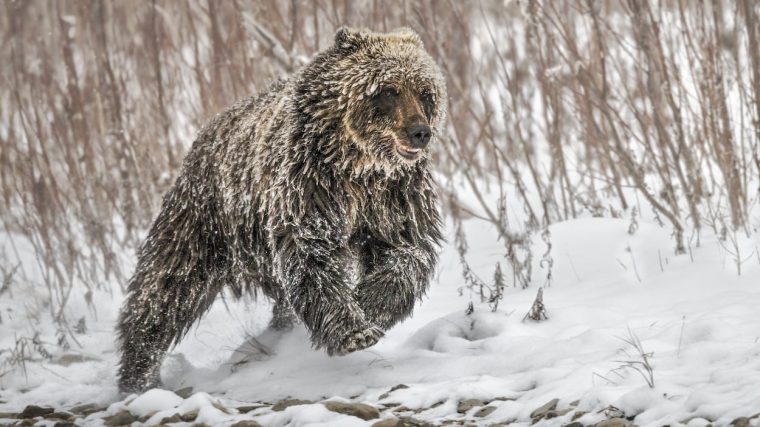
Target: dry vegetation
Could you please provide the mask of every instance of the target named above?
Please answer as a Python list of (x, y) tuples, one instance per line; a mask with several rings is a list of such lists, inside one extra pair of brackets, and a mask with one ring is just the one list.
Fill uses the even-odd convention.
[[(405, 1), (160, 1), (3, 1), (0, 24), (0, 214), (5, 249), (0, 254), (0, 295), (11, 294), (16, 282), (47, 289), (50, 314), (60, 323), (67, 323), (63, 310), (74, 287), (85, 287), (90, 291), (125, 282), (125, 264), (146, 230), (163, 194), (172, 182), (197, 129), (214, 113), (292, 71), (329, 42), (340, 24), (382, 30), (403, 26), (415, 28), (448, 77), (450, 117), (449, 135), (434, 150), (447, 212), (457, 217), (478, 216), (492, 222), (499, 231), (511, 271), (504, 275), (507, 286), (529, 286), (531, 236), (542, 236), (548, 224), (583, 215), (628, 217), (651, 216), (673, 231), (676, 253), (698, 244), (701, 231), (715, 232), (731, 248), (738, 235), (752, 233), (760, 167), (760, 6), (755, 2), (630, 1), (626, 2), (521, 0), (513, 2)], [(13, 251), (22, 240), (34, 247), (36, 266)], [(32, 284), (30, 269), (38, 269), (43, 281)], [(750, 254), (736, 254), (737, 262)]]

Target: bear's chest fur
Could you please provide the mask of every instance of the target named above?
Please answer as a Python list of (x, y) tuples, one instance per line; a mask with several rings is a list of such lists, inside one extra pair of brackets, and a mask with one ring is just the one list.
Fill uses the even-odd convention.
[(414, 191), (414, 189), (402, 188), (398, 180), (388, 180), (376, 181), (368, 180), (366, 181), (350, 181), (346, 183), (345, 190), (347, 205), (347, 226), (351, 241), (359, 243), (371, 239), (384, 241), (390, 243), (401, 240), (402, 236), (411, 232), (410, 228), (415, 226), (409, 221), (411, 212), (415, 210), (410, 204), (407, 191)]

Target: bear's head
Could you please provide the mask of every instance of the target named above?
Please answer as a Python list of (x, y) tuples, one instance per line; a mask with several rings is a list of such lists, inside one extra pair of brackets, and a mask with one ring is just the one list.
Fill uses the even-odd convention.
[(341, 158), (358, 163), (353, 167), (368, 168), (397, 169), (411, 166), (428, 157), (429, 147), (442, 131), (446, 110), (446, 89), (442, 73), (425, 49), (418, 35), (409, 29), (401, 29), (388, 33), (380, 33), (342, 28), (336, 33), (334, 45), (320, 53), (302, 72), (296, 85), (297, 105), (306, 131), (321, 133), (338, 132), (337, 147), (323, 147), (344, 154)]

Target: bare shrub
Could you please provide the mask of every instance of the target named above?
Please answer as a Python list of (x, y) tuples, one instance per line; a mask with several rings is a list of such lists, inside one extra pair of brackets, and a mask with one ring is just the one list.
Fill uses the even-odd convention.
[(628, 336), (620, 338), (629, 348), (623, 348), (619, 350), (626, 358), (621, 360), (614, 361), (621, 364), (618, 368), (613, 369), (612, 372), (619, 375), (618, 371), (629, 370), (633, 370), (640, 374), (650, 388), (655, 388), (654, 371), (650, 361), (653, 356), (653, 353), (645, 351), (639, 338), (633, 332), (629, 327), (628, 330)]

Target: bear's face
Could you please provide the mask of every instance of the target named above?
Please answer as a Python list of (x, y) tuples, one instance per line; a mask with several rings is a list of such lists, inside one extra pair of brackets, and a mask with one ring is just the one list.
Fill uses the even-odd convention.
[(399, 30), (384, 35), (343, 29), (336, 34), (336, 49), (346, 53), (340, 61), (340, 67), (346, 73), (342, 81), (343, 93), (348, 93), (349, 104), (345, 110), (343, 125), (345, 132), (351, 136), (351, 142), (368, 155), (372, 161), (385, 166), (399, 166), (413, 164), (428, 155), (430, 144), (435, 143), (436, 137), (440, 132), (445, 113), (445, 87), (442, 76), (437, 66), (426, 52), (418, 36), (410, 30)]
[(443, 77), (438, 67), (425, 50), (418, 35), (407, 28), (388, 33), (377, 33), (343, 28), (336, 33), (334, 45), (321, 53), (304, 70), (297, 85), (299, 116), (303, 117), (304, 127), (321, 134), (337, 129), (341, 136), (338, 150), (345, 153), (356, 153), (360, 155), (343, 157), (356, 159), (354, 167), (390, 170), (411, 166), (428, 156), (430, 148), (442, 131), (446, 108), (446, 90)]
[(379, 158), (378, 160), (391, 162), (398, 161), (412, 163), (422, 158), (433, 136), (431, 124), (436, 118), (435, 92), (433, 88), (415, 86), (401, 80), (399, 81), (386, 82), (361, 102), (362, 106), (353, 115), (349, 115), (345, 124), (355, 135), (355, 142)]

